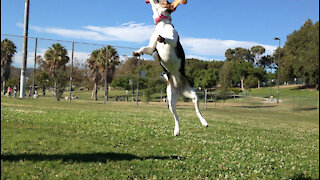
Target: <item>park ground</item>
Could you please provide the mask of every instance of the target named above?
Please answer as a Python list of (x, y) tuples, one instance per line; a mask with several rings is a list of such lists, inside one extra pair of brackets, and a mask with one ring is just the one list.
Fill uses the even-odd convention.
[[(138, 108), (134, 102), (123, 102), (109, 101), (104, 104), (102, 100), (96, 101), (81, 99), (70, 102), (64, 100), (56, 101), (51, 98), (23, 99), (1, 97), (1, 179), (207, 179), (319, 179), (319, 113), (317, 105), (318, 92), (300, 89), (294, 91), (281, 89), (282, 94), (286, 92), (286, 98), (282, 98), (280, 104), (264, 102), (265, 96), (260, 94), (256, 91), (251, 92), (253, 97), (244, 99), (240, 98), (227, 100), (223, 105), (221, 101), (216, 103), (210, 102), (202, 113), (209, 123), (209, 128), (202, 127), (195, 113), (191, 102), (178, 102), (177, 109), (180, 119), (180, 136), (173, 137), (174, 122), (171, 114), (163, 102), (140, 103)], [(309, 105), (310, 99), (295, 104), (295, 111), (292, 107), (292, 101), (311, 95), (316, 103)], [(270, 89), (264, 89), (262, 94), (268, 93)], [(87, 95), (78, 94), (79, 97), (91, 96)]]

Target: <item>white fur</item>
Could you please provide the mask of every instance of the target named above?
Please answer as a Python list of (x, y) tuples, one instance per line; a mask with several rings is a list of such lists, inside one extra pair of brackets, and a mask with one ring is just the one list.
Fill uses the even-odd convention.
[[(182, 75), (179, 70), (181, 65), (181, 60), (176, 53), (175, 49), (178, 43), (179, 37), (177, 32), (171, 23), (171, 14), (167, 13), (165, 9), (161, 7), (157, 0), (149, 0), (152, 6), (153, 14), (154, 12), (153, 18), (155, 19), (162, 14), (170, 18), (161, 21), (157, 24), (155, 30), (150, 39), (149, 45), (141, 48), (133, 53), (141, 55), (146, 54), (151, 55), (155, 52), (156, 48), (161, 59), (161, 63), (170, 74), (170, 77), (163, 75), (168, 82), (167, 91), (168, 102), (169, 108), (173, 115), (175, 120), (174, 137), (180, 134), (179, 125), (179, 119), (176, 110), (176, 103), (179, 96), (181, 94), (188, 98), (192, 99), (195, 106), (196, 113), (202, 125), (206, 127), (208, 126), (208, 124), (201, 114), (199, 108), (199, 100), (197, 95), (195, 89), (190, 87), (188, 83), (184, 82)], [(159, 35), (165, 39), (164, 43), (157, 42)], [(172, 79), (171, 84), (169, 79)]]

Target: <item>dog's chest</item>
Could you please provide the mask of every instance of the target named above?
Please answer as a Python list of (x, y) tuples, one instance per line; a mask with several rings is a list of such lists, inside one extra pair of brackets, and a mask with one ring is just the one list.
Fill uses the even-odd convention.
[(161, 59), (162, 63), (168, 71), (172, 73), (177, 72), (178, 72), (181, 66), (181, 59), (177, 56), (174, 48), (172, 48), (168, 45), (163, 44), (159, 44), (157, 47), (158, 52)]

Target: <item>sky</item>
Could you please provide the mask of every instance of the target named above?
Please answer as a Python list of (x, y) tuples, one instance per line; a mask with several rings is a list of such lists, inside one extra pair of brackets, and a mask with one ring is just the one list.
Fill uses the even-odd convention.
[[(281, 39), (281, 47), (285, 44), (287, 36), (295, 30), (299, 30), (306, 20), (310, 19), (314, 22), (319, 21), (319, 0), (188, 0), (187, 5), (180, 5), (172, 15), (172, 22), (178, 33), (187, 58), (197, 58), (203, 60), (225, 60), (224, 54), (227, 49), (241, 47), (249, 49), (257, 44), (266, 48), (266, 54), (272, 54), (280, 42), (273, 39), (277, 37)], [(131, 56), (132, 52), (140, 47), (148, 45), (149, 39), (155, 27), (151, 6), (146, 4), (144, 0), (30, 0), (29, 27), (29, 36), (50, 39), (61, 40), (62, 45), (68, 49), (71, 57), (71, 43), (66, 41), (84, 42), (94, 44), (75, 43), (74, 59), (84, 62), (92, 51), (108, 44), (115, 46), (123, 60), (125, 56)], [(7, 38), (13, 41), (17, 47), (17, 53), (14, 59), (14, 66), (21, 66), (22, 54), (22, 38), (13, 37), (6, 34), (23, 36), (25, 0), (1, 0), (1, 40)], [(43, 55), (50, 45), (59, 41), (50, 40), (38, 40), (37, 55)], [(35, 50), (34, 38), (28, 40), (28, 67), (32, 67)], [(153, 57), (144, 55), (147, 60)]]

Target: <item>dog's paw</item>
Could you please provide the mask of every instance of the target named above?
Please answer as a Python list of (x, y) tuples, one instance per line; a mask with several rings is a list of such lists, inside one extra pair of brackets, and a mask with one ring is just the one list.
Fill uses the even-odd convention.
[(179, 129), (175, 129), (174, 132), (174, 136), (178, 136), (180, 133)]
[(160, 34), (157, 39), (157, 41), (161, 43), (165, 43), (165, 38), (163, 38)]

